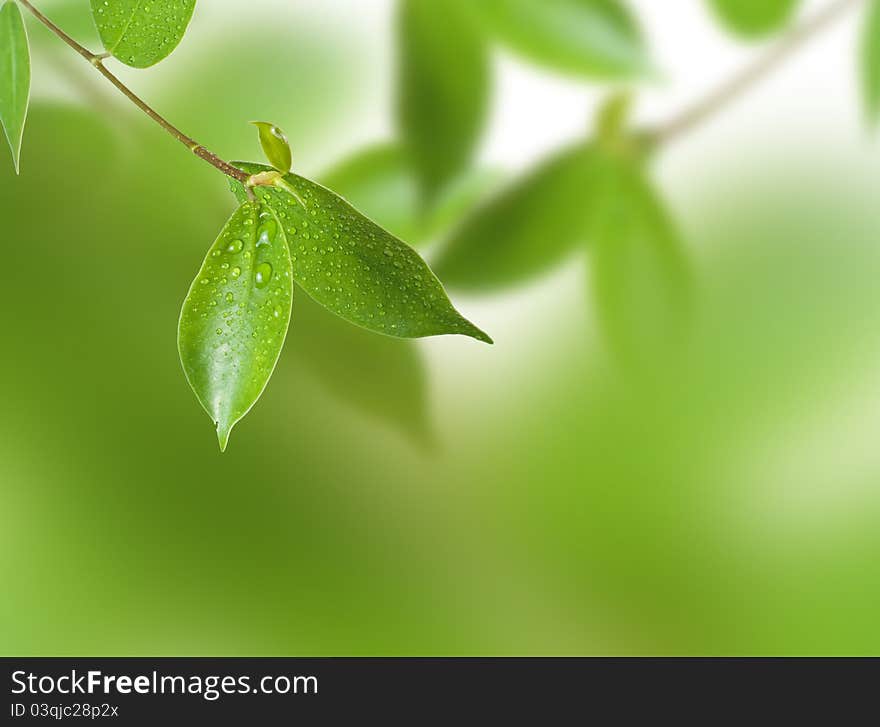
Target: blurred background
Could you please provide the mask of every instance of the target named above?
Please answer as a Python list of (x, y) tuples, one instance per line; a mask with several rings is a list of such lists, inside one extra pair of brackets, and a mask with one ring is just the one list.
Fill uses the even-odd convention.
[[(198, 4), (190, 32), (171, 58), (147, 73), (112, 67), (171, 121), (224, 157), (260, 160), (252, 118), (271, 120), (288, 132), (296, 171), (330, 183), (434, 261), (458, 308), (495, 338), (494, 348), (461, 337), (404, 342), (371, 335), (330, 316), (300, 292), (286, 349), (264, 398), (238, 428), (225, 456), (182, 374), (175, 345), (177, 315), (190, 282), (234, 203), (224, 180), (144, 119), (63, 44), (29, 21), (36, 79), (18, 179), (5, 163), (0, 174), (3, 262), (0, 451), (0, 652), (11, 655), (876, 654), (880, 649), (880, 446), (880, 212), (880, 152), (859, 100), (858, 51), (865, 13), (854, 11), (726, 113), (657, 151), (647, 169), (649, 212), (618, 211), (627, 255), (608, 255), (586, 238), (544, 258), (544, 252), (581, 222), (577, 189), (547, 212), (519, 204), (513, 213), (524, 267), (504, 269), (506, 236), (464, 250), (467, 229), (500, 230), (478, 219), (561, 151), (590, 137), (597, 107), (619, 88), (636, 89), (633, 124), (661, 124), (764, 50), (774, 37), (736, 32), (703, 0), (626, 3), (639, 25), (652, 70), (641, 78), (586, 78), (547, 67), (501, 42), (490, 41), (491, 82), (482, 129), (466, 164), (428, 211), (395, 139), (402, 24), (393, 0), (214, 0)], [(87, 0), (45, 0), (37, 5), (84, 43), (97, 48)], [(795, 12), (808, 16), (826, 3), (806, 0)], [(476, 250), (457, 277), (455, 254)], [(639, 247), (657, 236), (664, 247)]]

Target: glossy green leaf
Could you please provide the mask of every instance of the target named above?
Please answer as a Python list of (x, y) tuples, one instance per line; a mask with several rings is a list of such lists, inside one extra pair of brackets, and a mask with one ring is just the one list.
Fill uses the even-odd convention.
[(709, 0), (712, 6), (717, 14), (726, 25), (735, 32), (744, 36), (755, 37), (766, 35), (782, 28), (789, 22), (800, 0)]
[(412, 245), (417, 246), (444, 232), (477, 204), (495, 184), (497, 175), (484, 170), (469, 170), (451, 182), (428, 209), (422, 204), (417, 177), (409, 154), (399, 144), (387, 143), (368, 147), (353, 155), (319, 176), (319, 182), (334, 191), (394, 235)]
[(0, 119), (11, 150), (16, 173), (20, 170), (20, 152), (28, 107), (30, 90), (30, 58), (27, 34), (19, 6), (12, 0), (7, 0), (0, 10)]
[(594, 199), (596, 185), (601, 182), (602, 172), (599, 156), (592, 146), (578, 145), (559, 154), (501, 193), (467, 219), (451, 237), (434, 262), (434, 269), (450, 288), (479, 292), (489, 292), (527, 282), (551, 270), (587, 237), (586, 225)]
[(880, 2), (872, 0), (863, 37), (861, 64), (862, 68), (862, 82), (864, 99), (869, 119), (872, 123), (876, 123), (880, 114)]
[[(260, 187), (255, 189), (257, 196), (274, 210), (283, 223), (290, 245), (294, 279), (310, 296), (330, 310), (350, 322), (376, 332), (395, 337), (412, 338), (449, 334), (462, 334), (488, 343), (492, 340), (455, 310), (439, 281), (416, 251), (370, 220), (333, 192), (305, 178), (292, 174), (283, 177), (291, 192), (276, 188)], [(235, 163), (238, 167), (252, 174), (271, 170), (263, 164)], [(233, 188), (241, 200), (244, 194), (244, 188), (234, 181)]]
[(187, 379), (198, 399), (216, 425), (221, 449), (225, 450), (232, 429), (250, 410), (262, 394), (271, 376), (283, 346), (291, 316), (292, 295), (291, 258), (283, 227), (269, 205), (245, 202), (233, 215), (210, 250), (185, 300), (180, 317), (178, 340), (179, 353)]
[(687, 261), (678, 233), (640, 164), (626, 160), (609, 160), (590, 228), (593, 286), (601, 328), (611, 349), (624, 364), (650, 367), (653, 355), (680, 339), (687, 317), (692, 285)]
[(266, 122), (252, 122), (258, 129), (261, 146), (271, 166), (283, 174), (289, 173), (292, 166), (292, 154), (287, 137), (282, 130), (273, 124)]
[(194, 12), (195, 0), (90, 0), (93, 16), (105, 49), (124, 64), (138, 68), (150, 67), (164, 59), (177, 47), (184, 35)]
[(399, 74), (398, 123), (402, 137), (410, 151), (425, 197), (430, 200), (468, 165), (482, 132), (488, 109), (490, 78), (489, 54), (484, 38), (476, 29), (469, 14), (462, 11), (460, 0), (403, 0), (399, 19)]
[(495, 35), (514, 50), (535, 62), (551, 69), (592, 79), (631, 77), (650, 72), (650, 63), (637, 23), (623, 4), (617, 0), (481, 0), (468, 4)]

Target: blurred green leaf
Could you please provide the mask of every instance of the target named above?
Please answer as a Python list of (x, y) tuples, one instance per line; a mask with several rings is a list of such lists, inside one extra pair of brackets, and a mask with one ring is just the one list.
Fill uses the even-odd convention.
[(738, 34), (749, 37), (757, 37), (767, 35), (784, 27), (790, 20), (800, 0), (709, 0), (716, 13), (729, 28)]
[(880, 2), (872, 0), (868, 16), (863, 39), (861, 59), (863, 93), (869, 119), (872, 123), (876, 123), (880, 114)]
[(181, 361), (189, 383), (203, 407), (216, 424), (221, 450), (225, 451), (231, 430), (250, 410), (262, 394), (273, 372), (283, 346), (290, 320), (292, 299), (291, 259), (283, 227), (269, 205), (245, 202), (233, 215), (210, 250), (185, 300), (180, 318), (178, 344)]
[(28, 107), (30, 90), (30, 56), (27, 35), (20, 9), (13, 0), (8, 0), (0, 9), (0, 119), (11, 150), (16, 174), (20, 167), (20, 153)]
[(91, 0), (92, 12), (105, 49), (124, 64), (137, 68), (144, 68), (153, 66), (168, 56), (182, 40), (193, 14), (196, 0), (151, 0), (147, 2), (140, 0)]
[(261, 146), (271, 166), (283, 174), (289, 174), (292, 164), (292, 154), (287, 137), (282, 130), (273, 124), (265, 122), (252, 122), (258, 129)]
[(398, 143), (385, 143), (368, 147), (341, 162), (319, 177), (321, 183), (334, 191), (395, 236), (417, 246), (446, 230), (474, 206), (494, 184), (496, 175), (480, 170), (469, 170), (451, 182), (431, 207), (426, 210), (420, 199), (418, 180), (409, 155)]
[(482, 0), (469, 4), (497, 37), (517, 52), (538, 63), (551, 69), (592, 79), (602, 79), (638, 76), (651, 70), (648, 55), (636, 22), (625, 6), (616, 0)]
[[(491, 339), (456, 311), (438, 280), (415, 250), (374, 223), (333, 192), (305, 178), (291, 174), (283, 178), (290, 191), (276, 188), (258, 187), (254, 191), (264, 203), (272, 207), (284, 225), (291, 251), (294, 280), (319, 303), (346, 320), (373, 331), (394, 337), (413, 338), (449, 334), (462, 334), (491, 344)], [(252, 174), (272, 170), (264, 165), (236, 162), (236, 166)], [(232, 186), (239, 199), (243, 199), (244, 188), (234, 181)]]
[(562, 152), (501, 193), (469, 217), (452, 236), (435, 261), (434, 267), (440, 277), (452, 288), (478, 292), (495, 290), (525, 283), (550, 270), (587, 237), (587, 222), (590, 216), (597, 184), (601, 182), (602, 167), (598, 163), (598, 154), (592, 146), (578, 145)]
[(462, 10), (459, 0), (403, 0), (399, 20), (399, 79), (398, 122), (401, 135), (410, 151), (426, 199), (431, 199), (468, 165), (483, 129), (489, 102), (490, 70), (488, 50), (483, 37), (476, 29), (469, 15)]
[(599, 320), (607, 341), (613, 352), (626, 364), (651, 365), (651, 354), (665, 350), (681, 337), (692, 290), (689, 268), (677, 231), (640, 164), (626, 159), (609, 158), (591, 227), (592, 271)]
[(307, 297), (300, 294), (297, 299), (295, 329), (287, 344), (289, 353), (331, 394), (344, 404), (368, 416), (387, 423), (416, 443), (423, 446), (431, 444), (432, 434), (428, 413), (428, 381), (424, 363), (415, 343), (376, 335), (359, 327), (350, 325)]

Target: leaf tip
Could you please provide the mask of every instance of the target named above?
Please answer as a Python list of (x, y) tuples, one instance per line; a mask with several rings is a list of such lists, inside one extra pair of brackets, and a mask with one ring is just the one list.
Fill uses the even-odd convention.
[(227, 449), (232, 429), (234, 425), (230, 425), (217, 422), (217, 431), (218, 441), (221, 453), (225, 453)]
[(463, 319), (465, 326), (464, 334), (479, 341), (490, 345), (494, 345), (494, 341), (490, 336), (475, 325), (465, 319)]
[(13, 147), (12, 152), (12, 157), (14, 169), (17, 176), (20, 176), (21, 171), (20, 167), (21, 151), (21, 143), (20, 141), (17, 148)]

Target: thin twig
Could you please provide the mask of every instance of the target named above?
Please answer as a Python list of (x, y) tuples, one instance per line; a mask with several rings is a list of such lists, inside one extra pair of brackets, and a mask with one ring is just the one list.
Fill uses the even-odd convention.
[(94, 54), (77, 42), (44, 15), (27, 0), (19, 0), (31, 13), (34, 17), (85, 59), (133, 103), (147, 115), (197, 156), (213, 166), (226, 175), (243, 183), (247, 182), (249, 175), (237, 169), (182, 132), (153, 109), (132, 91), (118, 78), (104, 66), (103, 61), (107, 54)]
[(758, 83), (771, 74), (802, 47), (826, 30), (864, 0), (835, 0), (826, 7), (794, 29), (778, 43), (755, 62), (679, 115), (663, 125), (653, 133), (654, 140), (661, 143), (673, 141), (709, 120), (735, 102)]

